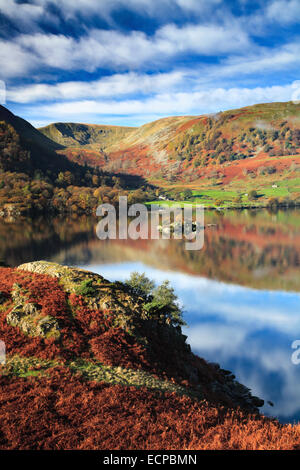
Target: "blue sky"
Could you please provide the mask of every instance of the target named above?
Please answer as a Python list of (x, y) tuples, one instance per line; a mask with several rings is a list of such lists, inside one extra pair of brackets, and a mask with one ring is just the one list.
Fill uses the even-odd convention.
[(128, 125), (139, 125), (164, 116), (189, 114), (198, 115), (263, 102), (291, 100), (300, 68), (300, 0), (134, 0), (0, 0), (0, 79), (6, 83), (8, 108), (38, 126), (57, 121), (65, 121)]

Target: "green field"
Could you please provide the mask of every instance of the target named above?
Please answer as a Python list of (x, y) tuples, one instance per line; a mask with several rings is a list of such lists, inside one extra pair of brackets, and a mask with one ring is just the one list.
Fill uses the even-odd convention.
[[(219, 207), (223, 208), (238, 207), (265, 207), (271, 198), (276, 198), (279, 202), (283, 203), (285, 199), (296, 202), (298, 198), (297, 205), (300, 201), (300, 178), (285, 179), (274, 182), (274, 178), (266, 178), (265, 184), (263, 184), (261, 179), (253, 181), (242, 182), (240, 181), (230, 185), (230, 189), (196, 189), (192, 190), (192, 195), (188, 199), (182, 200), (155, 200), (147, 203), (148, 205), (153, 204), (163, 206), (182, 206), (186, 204), (200, 204), (210, 208)], [(250, 192), (254, 190), (258, 193), (256, 197), (249, 197)], [(275, 183), (277, 187), (272, 187)], [(168, 197), (168, 191), (165, 196)]]

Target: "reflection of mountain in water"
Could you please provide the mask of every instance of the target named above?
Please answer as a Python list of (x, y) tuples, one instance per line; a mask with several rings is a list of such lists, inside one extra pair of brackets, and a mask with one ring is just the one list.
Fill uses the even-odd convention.
[(183, 240), (115, 240), (101, 241), (96, 238), (95, 231), (97, 220), (85, 217), (61, 219), (48, 219), (24, 220), (18, 223), (0, 223), (1, 244), (0, 257), (13, 266), (26, 261), (38, 259), (52, 259), (62, 263), (74, 265), (108, 263), (115, 263), (138, 260), (153, 267), (202, 275), (208, 278), (258, 288), (289, 290), (299, 290), (300, 286), (299, 266), (300, 262), (300, 211), (283, 211), (273, 214), (266, 211), (253, 212), (245, 211), (233, 213), (229, 211), (225, 214), (215, 213), (206, 213), (206, 223), (216, 223), (217, 227), (206, 228), (204, 248), (199, 251), (187, 251)]
[(0, 219), (0, 237), (1, 241), (0, 248), (0, 259), (5, 261), (11, 266), (16, 266), (24, 262), (41, 259), (50, 259), (58, 253), (62, 253), (67, 252), (70, 247), (80, 247), (83, 242), (86, 246), (94, 237), (94, 228), (96, 223), (95, 219), (89, 217), (71, 218), (47, 218), (40, 217), (33, 219), (29, 219), (23, 218), (14, 222), (6, 222)]

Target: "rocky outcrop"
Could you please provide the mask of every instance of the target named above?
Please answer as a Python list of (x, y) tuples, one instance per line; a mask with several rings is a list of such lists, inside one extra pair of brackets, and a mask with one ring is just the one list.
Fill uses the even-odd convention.
[(264, 400), (252, 395), (251, 391), (249, 388), (235, 380), (235, 376), (229, 371), (220, 368), (219, 364), (213, 364), (213, 368), (214, 366), (219, 372), (219, 373), (223, 379), (222, 383), (218, 381), (213, 382), (211, 386), (213, 391), (217, 393), (224, 393), (238, 406), (242, 408), (246, 408), (253, 409), (254, 406), (258, 408), (264, 406)]
[(25, 334), (31, 336), (40, 336), (46, 338), (51, 338), (60, 339), (60, 330), (59, 325), (56, 319), (48, 315), (44, 315), (39, 304), (28, 302), (28, 298), (22, 287), (16, 284), (13, 287), (11, 295), (14, 303), (13, 307), (6, 317), (7, 323), (12, 326), (17, 327)]
[[(143, 307), (143, 299), (133, 294), (127, 285), (117, 282), (112, 283), (97, 274), (80, 269), (60, 265), (43, 261), (37, 261), (19, 266), (16, 270), (29, 272), (39, 275), (47, 275), (57, 279), (59, 283), (67, 294), (74, 294), (83, 297), (86, 305), (96, 311), (106, 311), (113, 315), (112, 326), (123, 331), (140, 344), (152, 360), (158, 362), (158, 369), (170, 377), (177, 376), (175, 380), (188, 388), (190, 394), (199, 398), (209, 397), (222, 403), (256, 412), (258, 407), (264, 404), (263, 400), (252, 395), (250, 389), (239, 383), (231, 372), (223, 369), (217, 364), (210, 364), (194, 355), (186, 341), (187, 337), (182, 334), (181, 329), (149, 319)], [(60, 338), (60, 328), (56, 319), (43, 315), (38, 304), (28, 302), (26, 294), (19, 285), (14, 285), (12, 292), (14, 307), (7, 316), (7, 322), (13, 326), (17, 326), (26, 334), (34, 336)], [(104, 341), (99, 337), (100, 343)]]

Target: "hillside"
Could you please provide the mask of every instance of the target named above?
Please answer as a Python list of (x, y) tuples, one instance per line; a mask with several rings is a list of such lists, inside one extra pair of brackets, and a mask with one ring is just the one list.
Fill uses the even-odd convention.
[[(218, 113), (214, 115), (169, 117), (135, 128), (120, 128), (116, 132), (111, 131), (108, 138), (104, 138), (99, 131), (95, 132), (95, 126), (68, 124), (55, 124), (39, 130), (56, 141), (73, 149), (73, 158), (75, 158), (75, 147), (89, 148), (98, 151), (98, 163), (95, 157), (93, 163), (111, 171), (118, 171), (142, 175), (152, 181), (180, 182), (184, 183), (201, 182), (206, 178), (222, 181), (227, 184), (237, 177), (243, 179), (249, 173), (265, 167), (276, 167), (280, 157), (298, 156), (300, 147), (300, 105), (289, 102), (261, 104)], [(233, 163), (240, 160), (240, 166), (236, 168)], [(231, 172), (232, 166), (237, 170)], [(285, 164), (291, 165), (291, 160)], [(61, 137), (62, 132), (65, 137)]]
[[(184, 116), (164, 118), (137, 128), (67, 123), (52, 124), (38, 131), (25, 121), (15, 116), (3, 107), (0, 108), (0, 169), (8, 174), (0, 182), (0, 204), (18, 204), (22, 211), (39, 210), (45, 211), (49, 206), (73, 212), (93, 211), (101, 201), (116, 203), (121, 190), (126, 190), (131, 202), (156, 201), (160, 192), (165, 191), (167, 199), (201, 203), (209, 207), (255, 207), (300, 205), (300, 105), (289, 102), (257, 105), (207, 116)], [(82, 197), (78, 192), (81, 187), (89, 188)], [(53, 187), (64, 190), (54, 195)], [(27, 204), (22, 204), (26, 201), (28, 190), (31, 194)], [(187, 198), (184, 189), (190, 190)], [(155, 192), (155, 187), (161, 189)], [(132, 194), (133, 189), (138, 191)]]
[(259, 415), (257, 409), (263, 402), (237, 381), (231, 373), (194, 355), (187, 344), (179, 326), (168, 321), (169, 316), (153, 311), (150, 316), (143, 299), (126, 284), (109, 282), (99, 275), (46, 262), (36, 262), (23, 265), (16, 269), (0, 268), (0, 335), (6, 346), (6, 364), (1, 366), (1, 393), (0, 407), (2, 419), (0, 449), (228, 449), (246, 448), (251, 449), (299, 449), (300, 435), (299, 426), (282, 426), (278, 422)]
[(12, 126), (18, 134), (22, 136), (23, 141), (29, 144), (39, 145), (41, 148), (55, 150), (62, 148), (62, 146), (58, 144), (52, 139), (47, 138), (45, 135), (35, 128), (27, 121), (15, 115), (6, 108), (0, 104), (0, 121), (3, 121)]
[(57, 171), (57, 169), (70, 170), (73, 166), (64, 156), (56, 154), (56, 150), (61, 149), (61, 146), (45, 136), (36, 129), (28, 122), (10, 112), (8, 109), (0, 105), (0, 166), (5, 170), (18, 171), (23, 171), (32, 173), (36, 170), (42, 170)]
[(104, 151), (117, 141), (121, 140), (132, 132), (133, 128), (127, 127), (98, 125), (71, 123), (54, 123), (39, 129), (39, 131), (53, 141), (65, 147), (81, 147), (94, 150), (98, 150), (100, 152)]
[(126, 190), (131, 190), (133, 200), (147, 200), (148, 196), (145, 191), (139, 190), (135, 196), (135, 191), (144, 184), (144, 179), (138, 176), (107, 172), (99, 168), (82, 165), (60, 153), (63, 147), (42, 134), (26, 121), (16, 116), (1, 105), (0, 107), (0, 216), (17, 216), (21, 214), (37, 212), (95, 212), (96, 208), (103, 199), (113, 203), (117, 200), (119, 194), (127, 194)]

